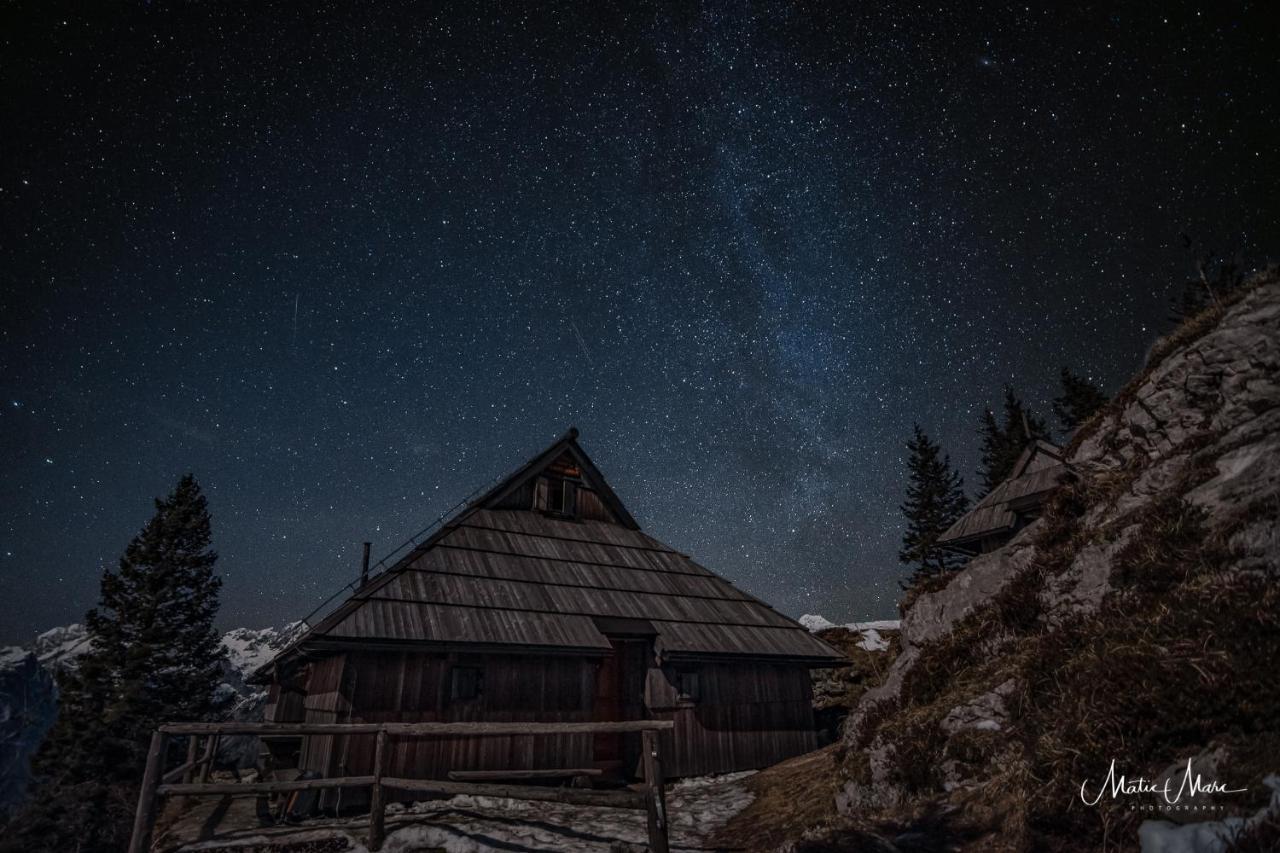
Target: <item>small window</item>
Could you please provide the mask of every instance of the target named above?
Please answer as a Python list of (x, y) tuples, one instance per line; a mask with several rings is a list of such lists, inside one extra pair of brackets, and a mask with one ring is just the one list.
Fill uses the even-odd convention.
[(676, 686), (679, 701), (694, 702), (699, 701), (700, 695), (699, 672), (691, 670), (681, 670), (676, 672)]
[(547, 507), (549, 511), (558, 514), (571, 516), (576, 514), (576, 493), (577, 485), (574, 481), (566, 479), (552, 479), (548, 481), (547, 500)]
[(479, 698), (483, 691), (483, 673), (481, 669), (473, 667), (453, 667), (451, 671), (451, 678), (450, 699), (457, 702), (473, 700)]

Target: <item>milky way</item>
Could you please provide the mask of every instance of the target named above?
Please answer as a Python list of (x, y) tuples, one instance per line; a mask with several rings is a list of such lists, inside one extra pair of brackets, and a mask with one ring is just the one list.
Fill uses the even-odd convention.
[(97, 580), (183, 471), (194, 471), (210, 497), (228, 625), (264, 625), (298, 617), (356, 572), (362, 539), (381, 555), (467, 494), (528, 458), (571, 424), (644, 528), (792, 615), (817, 611), (837, 620), (891, 616), (897, 591), (904, 439), (918, 420), (975, 482), (977, 415), (1009, 382), (1043, 411), (1064, 363), (1114, 391), (1166, 325), (1167, 303), (1199, 251), (1241, 251), (1259, 261), (1280, 247), (1276, 53), (1262, 11), (1220, 3), (1204, 13), (1158, 4), (1114, 13), (886, 6), (861, 11), (802, 4), (711, 6), (693, 11), (593, 3), (575, 7), (456, 5), (448, 12), (288, 10), (233, 4), (111, 6), (86, 19), (83, 8), (30, 1), (6, 6), (2, 56), (0, 372), (0, 588), (5, 642), (78, 618), (95, 601)]

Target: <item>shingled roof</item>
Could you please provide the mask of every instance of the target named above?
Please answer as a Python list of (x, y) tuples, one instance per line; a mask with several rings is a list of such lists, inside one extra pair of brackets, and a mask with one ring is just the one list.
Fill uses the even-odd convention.
[(1010, 476), (979, 501), (971, 510), (955, 522), (937, 541), (940, 546), (965, 550), (987, 537), (1009, 533), (1017, 529), (1020, 515), (1039, 507), (1047, 495), (1055, 489), (1066, 469), (1061, 448), (1043, 440), (1037, 440), (1029, 443), (1014, 465)]
[[(553, 651), (598, 654), (611, 648), (605, 633), (652, 634), (656, 652), (665, 659), (733, 656), (828, 665), (843, 661), (842, 656), (799, 625), (674, 549), (645, 534), (577, 443), (577, 430), (572, 430), (456, 515), (428, 539), (358, 591), (278, 657), (277, 662), (302, 652), (336, 646), (396, 644)], [(571, 467), (582, 484), (583, 500), (591, 500), (596, 520), (565, 518), (531, 509), (542, 473), (552, 466)]]

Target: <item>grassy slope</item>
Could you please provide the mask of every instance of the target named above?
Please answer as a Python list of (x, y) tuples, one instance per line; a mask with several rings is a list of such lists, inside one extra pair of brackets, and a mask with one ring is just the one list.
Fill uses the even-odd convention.
[[(1264, 507), (1244, 507), (1239, 517), (1215, 526), (1178, 496), (1214, 474), (1211, 466), (1190, 466), (1166, 494), (1125, 519), (1086, 529), (1080, 520), (1088, 508), (1114, 500), (1141, 474), (1134, 469), (1088, 476), (1060, 491), (1047, 507), (1033, 564), (988, 605), (967, 616), (950, 635), (927, 647), (905, 681), (901, 700), (878, 710), (865, 739), (853, 749), (830, 748), (783, 763), (756, 776), (750, 784), (759, 799), (711, 840), (730, 849), (770, 850), (807, 832), (818, 837), (797, 847), (805, 851), (929, 849), (944, 838), (969, 850), (1035, 850), (1124, 849), (1144, 815), (1116, 807), (1084, 808), (1073, 792), (1114, 757), (1150, 761), (1150, 774), (1213, 743), (1232, 752), (1232, 782), (1247, 784), (1253, 796), (1237, 810), (1249, 811), (1263, 800), (1262, 774), (1280, 769), (1280, 681), (1270, 673), (1280, 654), (1280, 590), (1272, 582), (1231, 572), (1230, 533)], [(1113, 561), (1113, 590), (1097, 613), (1048, 625), (1039, 595), (1049, 578), (1065, 571), (1083, 546), (1114, 541), (1125, 527), (1134, 530)], [(830, 798), (846, 778), (870, 779), (865, 747), (876, 737), (895, 751), (893, 782), (906, 794), (900, 806), (853, 819), (836, 817)], [(1154, 347), (1148, 365), (1078, 434), (1070, 449), (1121, 413), (1160, 362), (1215, 328), (1225, 310), (1244, 296), (1246, 287), (1184, 324)], [(949, 710), (1011, 678), (1018, 682), (1008, 730), (945, 736), (937, 725)], [(945, 761), (957, 761), (975, 785), (947, 793), (938, 767)], [(852, 704), (882, 673), (848, 678), (846, 700)]]
[[(1254, 796), (1241, 810), (1257, 806), (1265, 798), (1261, 778), (1280, 756), (1280, 682), (1270, 672), (1280, 654), (1280, 591), (1273, 582), (1229, 571), (1234, 557), (1226, 544), (1232, 531), (1265, 508), (1251, 507), (1224, 525), (1209, 527), (1203, 514), (1178, 497), (1214, 474), (1212, 466), (1191, 466), (1180, 480), (1130, 518), (1086, 530), (1080, 520), (1086, 509), (1108, 502), (1137, 479), (1140, 469), (1084, 477), (1054, 497), (1036, 542), (1037, 560), (988, 605), (965, 618), (950, 635), (927, 647), (905, 682), (901, 701), (884, 713), (864, 744), (875, 736), (895, 750), (893, 781), (908, 793), (907, 805), (879, 818), (902, 818), (945, 802), (960, 809), (960, 823), (984, 835), (971, 849), (1046, 850), (1104, 849), (1120, 838), (1132, 839), (1143, 815), (1121, 807), (1085, 808), (1073, 794), (1081, 779), (1092, 777), (1113, 758), (1149, 761), (1149, 775), (1214, 743), (1232, 751), (1233, 780), (1247, 783)], [(1131, 524), (1138, 531), (1113, 559), (1113, 590), (1097, 614), (1048, 626), (1039, 594), (1051, 576), (1063, 573), (1084, 545), (1112, 541)], [(937, 726), (948, 710), (1010, 678), (1018, 680), (1010, 731), (948, 739)], [(1222, 311), (1212, 310), (1187, 322), (1154, 350), (1150, 366), (1084, 429), (1073, 446), (1130, 402), (1136, 389), (1160, 361), (1215, 327)], [(947, 758), (962, 761), (978, 784), (962, 793), (945, 794), (937, 767)], [(854, 752), (843, 769), (853, 778), (869, 779), (866, 754)]]

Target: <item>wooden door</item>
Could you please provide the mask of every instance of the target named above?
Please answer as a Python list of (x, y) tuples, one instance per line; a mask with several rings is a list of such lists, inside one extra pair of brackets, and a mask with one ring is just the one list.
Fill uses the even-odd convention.
[[(615, 644), (608, 655), (602, 659), (597, 670), (595, 693), (593, 704), (593, 720), (598, 722), (622, 720), (622, 667), (618, 648)], [(593, 741), (595, 765), (601, 769), (615, 771), (621, 768), (623, 755), (621, 735), (614, 733), (596, 733)]]

